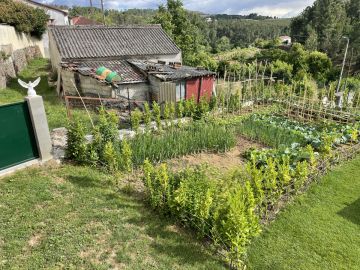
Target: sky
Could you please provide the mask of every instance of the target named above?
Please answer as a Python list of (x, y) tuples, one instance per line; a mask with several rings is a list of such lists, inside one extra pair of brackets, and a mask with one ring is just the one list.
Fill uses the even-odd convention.
[[(262, 15), (282, 17), (292, 17), (300, 14), (304, 8), (312, 4), (315, 0), (219, 0), (182, 0), (186, 9), (211, 14), (231, 14), (246, 15), (250, 13), (257, 13)], [(131, 8), (149, 8), (156, 9), (158, 5), (167, 2), (164, 0), (104, 0), (105, 9), (106, 8), (123, 10)], [(75, 3), (78, 5), (89, 5), (90, 0), (77, 0), (76, 2), (72, 0), (42, 0), (43, 3), (48, 3), (61, 4), (71, 6)], [(100, 7), (100, 0), (92, 0), (94, 6)]]

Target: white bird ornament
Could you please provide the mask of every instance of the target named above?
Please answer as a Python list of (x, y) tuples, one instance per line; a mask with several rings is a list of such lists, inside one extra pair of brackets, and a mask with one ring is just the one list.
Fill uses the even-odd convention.
[(28, 89), (27, 94), (27, 95), (31, 97), (31, 96), (35, 96), (37, 95), (35, 89), (34, 91), (34, 87), (36, 87), (39, 83), (41, 79), (39, 76), (35, 81), (31, 82), (30, 80), (28, 83), (26, 83), (23, 81), (19, 79), (18, 78), (18, 83), (23, 87)]

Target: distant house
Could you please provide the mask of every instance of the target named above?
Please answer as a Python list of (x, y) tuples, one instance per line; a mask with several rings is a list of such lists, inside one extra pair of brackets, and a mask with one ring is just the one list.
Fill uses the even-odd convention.
[(279, 38), (282, 45), (291, 45), (292, 41), (291, 37), (289, 36), (280, 36)]
[[(58, 72), (58, 92), (67, 95), (77, 95), (77, 90), (86, 96), (121, 98), (128, 96), (132, 99), (143, 101), (177, 101), (181, 99), (193, 97), (198, 100), (201, 95), (211, 96), (213, 85), (214, 73), (201, 69), (182, 66), (181, 51), (163, 29), (158, 25), (146, 25), (144, 26), (71, 26), (61, 27), (57, 26), (51, 27), (49, 33), (51, 59), (53, 70)], [(101, 66), (117, 75), (114, 79), (108, 79), (109, 72), (104, 75), (97, 72)]]
[(92, 20), (82, 16), (77, 16), (72, 18), (71, 17), (70, 24), (71, 25), (102, 25), (102, 24), (94, 20)]

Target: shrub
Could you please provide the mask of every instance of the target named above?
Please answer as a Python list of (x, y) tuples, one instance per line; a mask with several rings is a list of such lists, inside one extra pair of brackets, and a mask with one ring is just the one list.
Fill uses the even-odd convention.
[(158, 130), (161, 130), (161, 109), (158, 103), (154, 101), (152, 104), (153, 112), (153, 119), (155, 120)]
[(85, 136), (85, 127), (81, 121), (79, 120), (74, 120), (69, 123), (67, 134), (67, 145), (65, 153), (65, 157), (68, 159), (71, 159), (75, 161), (80, 163), (84, 163), (87, 159), (87, 148)]
[(114, 172), (118, 170), (118, 162), (117, 158), (118, 156), (115, 150), (113, 143), (110, 141), (109, 141), (105, 143), (103, 150), (102, 156), (102, 160), (103, 166), (109, 170), (110, 172)]
[(144, 104), (144, 108), (143, 119), (144, 123), (147, 129), (151, 128), (150, 127), (152, 117), (149, 104), (147, 102)]
[(209, 110), (209, 102), (207, 101), (207, 97), (203, 96), (200, 99), (199, 103), (197, 104), (195, 112), (193, 116), (194, 116), (194, 118), (198, 120), (202, 118)]
[(132, 151), (129, 144), (126, 139), (123, 139), (121, 142), (120, 146), (121, 148), (119, 158), (120, 163), (120, 167), (123, 171), (127, 172), (131, 172), (132, 170), (133, 165), (132, 160)]
[(178, 118), (182, 118), (184, 115), (184, 101), (180, 101), (177, 103), (176, 110), (176, 114)]
[(133, 129), (136, 133), (137, 132), (140, 126), (140, 122), (142, 117), (142, 115), (141, 111), (137, 108), (133, 111), (132, 110), (131, 117), (131, 123), (132, 131)]
[(49, 17), (44, 10), (38, 8), (34, 8), (27, 5), (23, 3), (10, 0), (0, 0), (0, 23), (5, 23), (15, 27), (16, 31), (22, 32), (36, 36), (40, 38), (46, 30), (47, 24)]
[(190, 98), (190, 99), (185, 100), (184, 105), (184, 112), (185, 116), (189, 117), (193, 117), (195, 113), (196, 109), (196, 104), (194, 98)]

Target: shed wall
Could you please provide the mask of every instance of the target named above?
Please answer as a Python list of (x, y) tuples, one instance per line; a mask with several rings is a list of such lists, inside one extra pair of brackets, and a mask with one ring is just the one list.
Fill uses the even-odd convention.
[(202, 96), (206, 96), (209, 100), (211, 97), (214, 85), (214, 82), (213, 77), (209, 76), (209, 77), (196, 78), (187, 80), (186, 83), (186, 99), (189, 99), (194, 98), (197, 102)]

